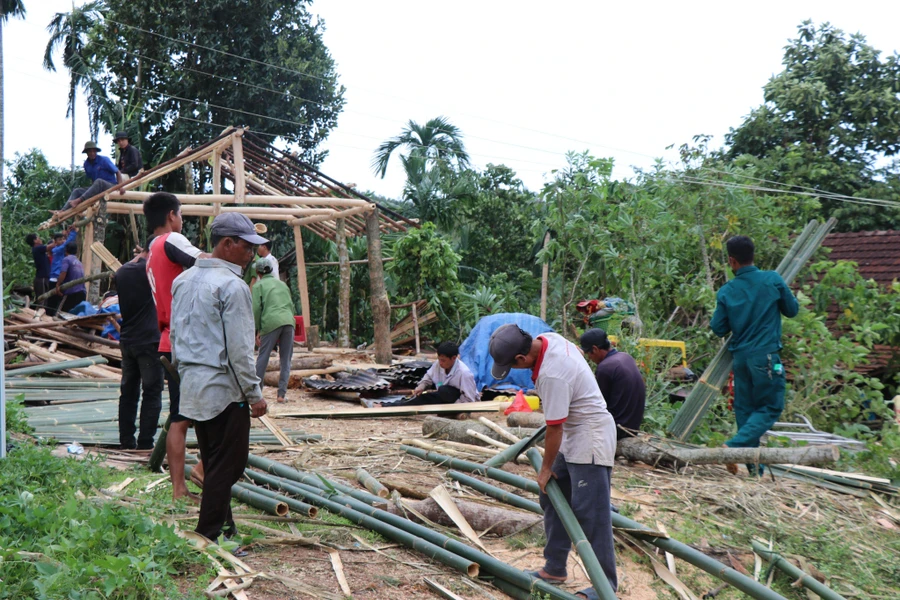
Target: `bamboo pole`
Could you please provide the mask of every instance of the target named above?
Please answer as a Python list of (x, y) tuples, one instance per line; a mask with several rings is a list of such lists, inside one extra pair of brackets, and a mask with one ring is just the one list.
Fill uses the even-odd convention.
[[(320, 208), (345, 208), (368, 207), (372, 204), (364, 200), (323, 196), (303, 196), (267, 194), (246, 194), (244, 205), (282, 205), (313, 206)], [(229, 204), (236, 204), (235, 194), (224, 194), (220, 192), (215, 192), (211, 194), (173, 194), (180, 203), (186, 205)], [(112, 197), (141, 202), (152, 196), (152, 192), (140, 192), (129, 191)]]
[(295, 252), (297, 267), (297, 276), (298, 290), (301, 302), (302, 315), (306, 326), (312, 325), (310, 309), (306, 267), (301, 226), (294, 224), (293, 229), (295, 245)]
[(388, 498), (390, 495), (390, 491), (373, 476), (360, 466), (356, 472), (356, 479), (370, 492), (381, 498)]
[[(284, 491), (300, 496), (305, 500), (333, 512), (346, 508), (419, 537), (428, 542), (476, 563), (487, 573), (508, 582), (516, 589), (526, 590), (542, 597), (546, 596), (554, 600), (578, 600), (578, 597), (547, 582), (535, 578), (522, 571), (468, 545), (402, 517), (374, 507), (356, 499), (340, 495), (329, 498), (328, 493), (319, 488), (301, 483), (294, 484), (279, 482)], [(359, 522), (368, 527), (370, 522)]]
[[(326, 509), (334, 514), (339, 515), (356, 524), (375, 531), (389, 539), (407, 546), (466, 574), (471, 577), (478, 577), (479, 565), (475, 562), (471, 561), (398, 527), (392, 525), (353, 509), (346, 505), (351, 498), (342, 498), (344, 504), (327, 499), (319, 494), (317, 488), (300, 483), (292, 484), (271, 479), (266, 482), (274, 485), (285, 491), (299, 496), (306, 501)], [(265, 474), (258, 474), (262, 480), (265, 481)]]
[[(74, 280), (68, 281), (60, 286), (60, 291), (64, 291), (81, 283), (85, 283), (110, 278), (115, 274), (111, 272), (102, 272), (97, 274), (88, 276)], [(54, 289), (43, 294), (35, 299), (35, 302), (39, 302), (48, 298), (52, 295), (56, 293), (55, 288)]]
[[(317, 486), (323, 485), (322, 481), (316, 476), (301, 472), (281, 463), (251, 454), (248, 460), (248, 466), (285, 478)], [(329, 485), (341, 492), (368, 503), (374, 503), (383, 504), (386, 500), (372, 494), (332, 481), (327, 480)]]
[(419, 324), (418, 320), (417, 309), (417, 303), (413, 302), (411, 306), (411, 311), (414, 331), (415, 341), (415, 351), (417, 356), (421, 353), (420, 344)]
[[(87, 367), (92, 365), (108, 363), (107, 359), (101, 356), (93, 356), (80, 359), (63, 361), (32, 366), (14, 370), (9, 372), (7, 383), (8, 388), (13, 378), (29, 375), (44, 373), (56, 372), (68, 369)], [(46, 382), (39, 385), (47, 386)], [(69, 384), (75, 382), (65, 382)], [(17, 382), (21, 384), (26, 382)]]
[(316, 223), (324, 221), (330, 221), (342, 218), (346, 218), (355, 215), (363, 213), (370, 213), (374, 210), (371, 205), (367, 206), (360, 206), (335, 212), (330, 215), (316, 215), (302, 218), (291, 221), (291, 225), (307, 225), (312, 223)]
[(427, 451), (406, 445), (401, 445), (401, 449), (405, 452), (420, 459), (429, 461), (436, 464), (487, 477), (518, 488), (537, 494), (540, 492), (536, 482), (503, 470), (466, 460), (454, 458), (435, 452)]
[(776, 568), (782, 571), (793, 579), (795, 587), (797, 583), (816, 594), (824, 600), (846, 600), (845, 598), (800, 569), (795, 566), (779, 554), (766, 548), (761, 544), (755, 540), (751, 540), (753, 551), (758, 555), (769, 562)]
[(447, 471), (448, 476), (457, 481), (488, 496), (496, 499), (516, 507), (522, 509), (538, 514), (543, 514), (543, 511), (538, 503), (528, 500), (510, 492), (506, 491), (454, 470)]
[[(546, 432), (546, 425), (544, 427), (537, 429), (533, 435), (518, 442), (501, 451), (495, 456), (484, 462), (485, 466), (490, 467), (500, 467), (522, 453), (524, 449), (529, 447), (544, 439)], [(536, 448), (534, 452), (538, 452)]]
[(243, 482), (238, 482), (236, 485), (258, 494), (267, 496), (277, 501), (285, 504), (290, 510), (294, 510), (299, 514), (312, 518), (316, 517), (318, 513), (318, 508), (290, 497), (279, 494), (271, 490)]
[[(594, 590), (602, 600), (616, 600), (616, 595), (589, 542), (562, 491), (555, 479), (551, 478), (545, 486), (546, 495), (553, 506), (576, 550), (591, 581)], [(540, 472), (543, 460), (540, 454), (535, 448), (530, 448), (526, 454), (536, 472)]]

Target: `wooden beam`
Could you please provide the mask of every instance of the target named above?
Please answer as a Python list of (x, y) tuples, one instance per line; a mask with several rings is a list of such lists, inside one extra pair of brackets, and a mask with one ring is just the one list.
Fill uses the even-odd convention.
[[(244, 204), (283, 205), (311, 206), (319, 208), (344, 208), (367, 207), (372, 205), (364, 200), (355, 199), (324, 197), (292, 196), (246, 194)], [(237, 202), (234, 194), (213, 193), (215, 194), (174, 194), (181, 204), (232, 204)], [(113, 198), (142, 202), (151, 196), (152, 192), (141, 192), (128, 191)]]
[[(306, 262), (307, 267), (312, 266), (338, 266), (341, 264), (337, 261), (328, 261), (324, 262)], [(364, 259), (360, 260), (350, 260), (348, 264), (353, 265), (368, 264), (368, 259)], [(394, 257), (385, 257), (381, 259), (383, 263), (394, 261)], [(395, 308), (398, 306), (392, 306)]]
[(98, 257), (107, 268), (114, 272), (121, 268), (122, 265), (101, 242), (98, 241), (91, 244), (90, 247), (91, 251)]
[(336, 219), (336, 243), (339, 260), (339, 281), (338, 347), (350, 347), (349, 337), (350, 333), (350, 276), (349, 253), (347, 245), (345, 227), (345, 219)]
[(376, 208), (366, 214), (368, 254), (369, 262), (370, 296), (374, 329), (375, 358), (377, 363), (392, 364), (392, 354), (390, 328), (390, 303), (384, 286), (384, 270), (382, 259), (378, 209)]
[(305, 326), (308, 327), (312, 324), (310, 311), (305, 258), (303, 244), (302, 231), (300, 225), (294, 225), (293, 227), (295, 242), (295, 252), (297, 267), (298, 291), (300, 296), (302, 313)]
[[(546, 321), (548, 288), (549, 266), (549, 261), (545, 261), (542, 267), (541, 294), (540, 299), (540, 316), (541, 320)], [(545, 235), (543, 245), (545, 250), (550, 240), (550, 232), (548, 231)]]
[(370, 213), (375, 210), (375, 206), (370, 204), (371, 205), (357, 207), (342, 211), (336, 212), (329, 216), (324, 215), (305, 217), (292, 222), (292, 225), (306, 225), (311, 223), (315, 223), (323, 221), (329, 221), (341, 218), (345, 218), (356, 214), (365, 213)]
[(242, 132), (238, 131), (232, 135), (232, 148), (235, 170), (234, 169), (235, 202), (239, 204), (244, 204), (246, 193), (245, 163), (243, 153)]
[[(94, 237), (94, 222), (92, 218), (84, 227), (81, 233), (82, 251), (81, 260), (84, 274), (88, 276), (92, 275), (93, 254), (90, 248)], [(91, 283), (85, 283), (86, 298), (90, 298)]]
[(482, 401), (459, 404), (421, 405), (377, 408), (344, 409), (340, 410), (293, 412), (279, 413), (278, 417), (311, 418), (367, 418), (383, 416), (391, 417), (424, 414), (436, 414), (470, 412), (499, 412), (504, 410), (511, 404), (507, 402)]

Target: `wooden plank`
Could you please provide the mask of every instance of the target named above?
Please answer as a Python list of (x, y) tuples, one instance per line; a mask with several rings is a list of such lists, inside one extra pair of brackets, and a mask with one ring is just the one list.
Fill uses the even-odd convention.
[(358, 409), (348, 409), (325, 411), (307, 411), (279, 413), (278, 417), (309, 418), (361, 418), (407, 416), (425, 414), (436, 414), (470, 412), (498, 412), (506, 409), (511, 403), (490, 401), (488, 402), (474, 402), (449, 404), (410, 406), (375, 408), (369, 409), (362, 408)]
[(297, 267), (298, 289), (300, 296), (302, 314), (306, 328), (311, 325), (311, 318), (308, 289), (306, 267), (301, 226), (295, 224), (293, 228), (295, 243), (295, 252)]
[(243, 144), (241, 136), (242, 132), (238, 131), (232, 135), (232, 149), (234, 160), (234, 183), (235, 195), (234, 202), (237, 204), (244, 204), (246, 195), (246, 179), (245, 164), (243, 150)]
[(117, 271), (122, 265), (100, 241), (96, 241), (91, 244), (90, 248), (93, 253), (102, 261), (104, 265), (112, 271)]
[(118, 316), (118, 314), (104, 314), (100, 315), (92, 315), (83, 317), (79, 317), (69, 320), (35, 321), (18, 325), (6, 326), (4, 329), (4, 334), (20, 331), (27, 331), (37, 329), (55, 328), (79, 325), (86, 322), (100, 321), (101, 322), (105, 321), (108, 316)]

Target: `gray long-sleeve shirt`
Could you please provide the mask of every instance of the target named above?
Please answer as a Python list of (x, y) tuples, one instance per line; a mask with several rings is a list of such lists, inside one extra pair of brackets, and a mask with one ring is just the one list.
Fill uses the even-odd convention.
[(254, 351), (254, 325), (250, 290), (241, 278), (241, 268), (220, 258), (198, 259), (194, 266), (177, 277), (172, 286), (173, 300), (172, 304), (171, 335), (173, 358), (177, 361), (181, 382), (181, 414), (193, 420), (208, 421), (220, 414), (232, 402), (246, 402), (253, 404), (262, 399), (260, 380), (255, 374)]
[(480, 400), (480, 395), (477, 389), (473, 374), (461, 359), (457, 358), (449, 373), (442, 369), (438, 361), (434, 362), (419, 384), (419, 388), (426, 390), (433, 384), (435, 388), (446, 385), (459, 389), (461, 393), (457, 403), (474, 402)]

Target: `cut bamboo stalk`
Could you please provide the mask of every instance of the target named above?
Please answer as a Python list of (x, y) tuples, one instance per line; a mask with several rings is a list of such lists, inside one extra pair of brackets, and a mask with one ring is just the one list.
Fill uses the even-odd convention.
[(522, 440), (501, 426), (485, 417), (481, 416), (478, 418), (479, 422), (493, 430), (499, 435), (510, 441), (512, 443), (516, 443)]
[[(550, 478), (545, 487), (547, 497), (552, 504), (576, 550), (583, 563), (595, 591), (602, 600), (616, 600), (616, 595), (591, 546), (563, 493), (555, 479)], [(543, 460), (539, 452), (532, 447), (526, 453), (535, 471), (540, 472)]]
[(488, 477), (538, 495), (539, 489), (536, 482), (503, 470), (466, 460), (454, 458), (435, 452), (431, 452), (405, 445), (400, 445), (403, 451), (411, 455), (436, 464)]
[[(22, 368), (8, 373), (9, 379), (6, 383), (6, 387), (16, 387), (18, 384), (25, 388), (29, 384), (39, 385), (43, 387), (50, 385), (49, 382), (44, 382), (40, 380), (29, 380), (18, 382), (14, 380), (14, 378), (43, 373), (48, 373), (62, 371), (68, 369), (82, 368), (100, 364), (107, 364), (107, 359), (101, 356), (95, 356), (78, 359), (62, 361)], [(82, 382), (66, 382), (67, 384), (80, 383)], [(100, 382), (94, 385), (101, 386)]]
[[(534, 434), (528, 438), (523, 439), (497, 454), (496, 456), (489, 459), (483, 464), (488, 467), (500, 467), (522, 453), (524, 449), (529, 447), (544, 439), (546, 432), (546, 426), (537, 430)], [(540, 456), (540, 452), (535, 448), (535, 452)], [(534, 460), (529, 459), (534, 465)]]
[(356, 478), (368, 491), (382, 498), (388, 498), (390, 495), (390, 491), (373, 476), (361, 467), (356, 470)]
[(503, 450), (508, 448), (510, 445), (493, 439), (479, 432), (475, 431), (471, 429), (467, 429), (466, 432), (469, 435), (489, 445)]
[(495, 486), (488, 484), (477, 479), (454, 470), (447, 471), (448, 476), (457, 481), (488, 496), (496, 499), (515, 507), (529, 511), (538, 514), (543, 514), (543, 511), (538, 503), (526, 499), (513, 493), (505, 491)]
[(797, 583), (816, 594), (824, 600), (847, 600), (842, 596), (792, 564), (777, 553), (767, 549), (761, 544), (755, 540), (751, 540), (751, 544), (754, 552), (764, 559), (773, 564), (775, 567), (791, 577), (794, 581), (794, 587)]
[(258, 486), (244, 482), (238, 482), (236, 485), (243, 487), (259, 494), (265, 495), (278, 501), (285, 503), (290, 509), (300, 514), (314, 519), (318, 513), (318, 508), (293, 498), (288, 497), (271, 490)]

